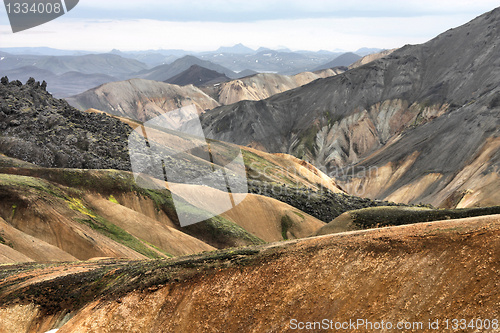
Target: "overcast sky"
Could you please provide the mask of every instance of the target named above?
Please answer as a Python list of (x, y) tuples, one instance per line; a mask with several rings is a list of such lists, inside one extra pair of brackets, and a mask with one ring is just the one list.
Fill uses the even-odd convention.
[(111, 50), (182, 49), (197, 51), (215, 50), (220, 46), (231, 46), (240, 42), (255, 49), (261, 46), (273, 48), (287, 47), (293, 50), (356, 50), (362, 47), (392, 48), (410, 44), (422, 43), (449, 29), (461, 25), (499, 5), (498, 1), (432, 0), (341, 0), (248, 0), (244, 1), (228, 0), (133, 0), (80, 0), (79, 4), (66, 15), (48, 23), (16, 34), (12, 33), (4, 6), (0, 9), (0, 47), (24, 47), (45, 46), (62, 49), (101, 51)]

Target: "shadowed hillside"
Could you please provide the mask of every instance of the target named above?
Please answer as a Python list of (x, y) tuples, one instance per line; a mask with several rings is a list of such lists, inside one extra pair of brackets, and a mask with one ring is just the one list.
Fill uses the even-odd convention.
[(166, 83), (174, 84), (182, 86), (192, 84), (196, 86), (201, 86), (209, 84), (216, 84), (221, 82), (230, 81), (230, 78), (223, 74), (212, 70), (207, 69), (198, 65), (193, 65), (188, 69), (177, 75), (165, 80)]
[(499, 35), (500, 9), (495, 9), (460, 27), (452, 29), (422, 45), (408, 45), (387, 56), (336, 76), (315, 81), (305, 86), (256, 102), (243, 101), (233, 105), (219, 107), (206, 113), (203, 118), (207, 136), (242, 145), (256, 146), (269, 152), (285, 152), (307, 160), (333, 177), (340, 178), (347, 191), (354, 194), (363, 192), (368, 197), (409, 203), (430, 203), (434, 205), (465, 207), (498, 203), (499, 178), (497, 171), (500, 151), (498, 147), (500, 95), (500, 56)]

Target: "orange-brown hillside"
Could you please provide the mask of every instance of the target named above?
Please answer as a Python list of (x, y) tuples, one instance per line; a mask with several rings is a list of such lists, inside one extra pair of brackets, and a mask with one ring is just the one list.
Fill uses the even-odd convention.
[[(41, 332), (60, 327), (59, 333), (74, 332), (291, 332), (291, 319), (301, 322), (329, 320), (336, 322), (363, 319), (372, 322), (423, 322), (423, 328), (407, 329), (406, 332), (436, 332), (425, 326), (430, 321), (462, 318), (468, 321), (475, 319), (498, 319), (500, 315), (500, 297), (498, 293), (500, 270), (500, 215), (489, 216), (346, 233), (181, 258), (158, 261), (108, 261), (67, 264), (60, 266), (34, 266), (29, 264), (4, 266), (0, 288), (2, 304), (0, 311), (3, 332)], [(357, 332), (369, 332), (365, 327), (358, 327)], [(320, 330), (302, 330), (306, 332), (316, 332)]]

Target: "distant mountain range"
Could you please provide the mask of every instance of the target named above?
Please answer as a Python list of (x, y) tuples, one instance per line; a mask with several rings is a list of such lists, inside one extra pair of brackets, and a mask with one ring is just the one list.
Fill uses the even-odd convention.
[(124, 58), (117, 55), (109, 54), (90, 54), (74, 56), (51, 56), (29, 55), (15, 55), (3, 52), (0, 52), (0, 75), (9, 77), (10, 80), (20, 80), (23, 82), (32, 77), (40, 81), (45, 81), (49, 84), (47, 90), (59, 98), (73, 95), (107, 82), (115, 81), (126, 78), (133, 73), (147, 69), (146, 65), (136, 60)]
[[(66, 97), (77, 94), (104, 83), (134, 78), (140, 78), (158, 81), (168, 81), (195, 65), (220, 73), (230, 79), (240, 78), (262, 72), (272, 72), (288, 75), (293, 75), (302, 72), (349, 65), (360, 58), (352, 53), (343, 54), (324, 51), (315, 52), (305, 51), (294, 52), (284, 49), (278, 51), (262, 48), (255, 51), (241, 44), (230, 47), (222, 47), (213, 52), (202, 52), (192, 56), (189, 51), (179, 50), (120, 51), (115, 49), (108, 53), (100, 54), (82, 51), (59, 50), (45, 47), (29, 48), (0, 48), (0, 75), (8, 76), (10, 80), (20, 80), (24, 82), (31, 77), (48, 83), (48, 90), (57, 97)], [(185, 81), (178, 81), (182, 85), (193, 81), (189, 79)], [(197, 86), (210, 82), (202, 79)], [(216, 81), (225, 81), (222, 77)]]
[(74, 71), (67, 72), (63, 74), (57, 75), (48, 70), (40, 69), (34, 66), (25, 66), (23, 67), (2, 71), (1, 75), (18, 81), (25, 82), (31, 77), (48, 82), (47, 90), (59, 98), (71, 96), (79, 93), (83, 90), (89, 89), (108, 82), (117, 81), (119, 80), (115, 77), (103, 74), (85, 74), (80, 72)]
[(149, 68), (145, 64), (135, 60), (124, 58), (120, 56), (112, 54), (90, 54), (75, 56), (55, 56), (21, 55), (14, 55), (2, 52), (0, 55), (0, 72), (7, 70), (28, 66), (32, 66), (49, 71), (57, 75), (63, 74), (67, 72), (74, 71), (80, 72), (84, 74), (104, 74), (119, 78), (125, 78), (131, 73), (137, 72)]

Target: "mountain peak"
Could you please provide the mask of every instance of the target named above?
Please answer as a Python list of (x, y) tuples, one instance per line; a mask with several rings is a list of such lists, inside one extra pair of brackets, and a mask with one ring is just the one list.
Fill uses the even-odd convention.
[(192, 84), (196, 86), (201, 86), (206, 84), (210, 84), (217, 83), (231, 80), (227, 76), (214, 70), (208, 69), (197, 64), (194, 64), (186, 70), (176, 75), (163, 82), (179, 85), (182, 86)]
[(243, 54), (248, 54), (256, 52), (252, 49), (240, 43), (230, 47), (221, 47), (215, 51), (217, 52), (224, 53)]

